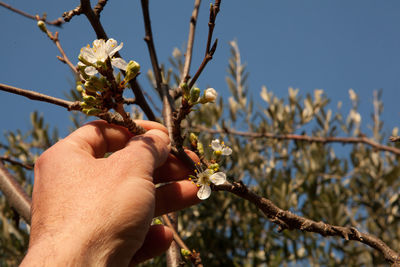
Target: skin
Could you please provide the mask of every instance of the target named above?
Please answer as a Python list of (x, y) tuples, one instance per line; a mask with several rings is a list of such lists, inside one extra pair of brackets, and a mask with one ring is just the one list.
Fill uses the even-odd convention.
[[(185, 208), (198, 202), (196, 186), (188, 181), (183, 181), (190, 173), (179, 160), (170, 154), (170, 141), (165, 127), (158, 123), (146, 121), (136, 121), (148, 131), (144, 134), (134, 137), (124, 128), (99, 121), (95, 121), (80, 128), (51, 147), (40, 156), (35, 165), (35, 178), (32, 201), (32, 218), (29, 251), (20, 266), (130, 266), (160, 254), (168, 248), (172, 240), (172, 232), (168, 227), (161, 225), (151, 225), (152, 218), (163, 214)], [(198, 162), (197, 156), (188, 150), (188, 155)], [(106, 152), (114, 152), (109, 157), (103, 158)], [(156, 188), (157, 183), (169, 183)]]

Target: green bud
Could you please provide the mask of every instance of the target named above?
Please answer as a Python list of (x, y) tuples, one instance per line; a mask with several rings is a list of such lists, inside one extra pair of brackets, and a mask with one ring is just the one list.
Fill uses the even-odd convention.
[(76, 88), (77, 91), (81, 93), (85, 90), (83, 88), (82, 85), (77, 85)]
[(42, 31), (47, 34), (47, 28), (45, 22), (41, 20), (40, 19), (37, 23), (37, 25), (41, 31)]
[(192, 253), (188, 250), (183, 248), (181, 248), (181, 255), (185, 257), (189, 257), (191, 254)]
[(202, 143), (200, 142), (198, 142), (197, 145), (197, 150), (199, 151), (200, 155), (204, 154), (204, 148)]
[(152, 223), (154, 224), (152, 225), (163, 225), (162, 221), (158, 218), (154, 218)]
[(186, 83), (182, 83), (184, 84), (181, 84), (182, 93), (184, 97), (184, 98), (189, 99), (190, 94), (190, 90), (187, 84)]
[(82, 112), (86, 114), (87, 115), (92, 116), (100, 114), (103, 111), (100, 109), (94, 108), (91, 108), (87, 109), (82, 109)]
[(128, 63), (128, 64), (126, 68), (126, 74), (124, 79), (125, 83), (127, 83), (131, 80), (137, 76), (140, 70), (140, 65), (136, 62), (132, 60)]
[(84, 102), (89, 103), (89, 104), (92, 103), (96, 103), (97, 101), (97, 100), (94, 96), (88, 95), (83, 95), (83, 98)]
[(189, 103), (192, 104), (196, 104), (197, 100), (198, 101), (200, 94), (200, 89), (196, 87), (195, 87), (190, 90), (190, 96)]
[(92, 105), (86, 102), (81, 102), (79, 103), (82, 108), (83, 109), (87, 109), (92, 107)]
[(190, 133), (190, 137), (189, 135), (190, 141), (191, 143), (199, 141), (198, 140), (198, 138), (196, 134), (192, 133)]

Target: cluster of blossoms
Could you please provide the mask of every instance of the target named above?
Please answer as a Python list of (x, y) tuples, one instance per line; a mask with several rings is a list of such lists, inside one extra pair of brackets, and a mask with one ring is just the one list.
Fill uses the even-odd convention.
[(195, 171), (197, 176), (192, 176), (188, 179), (193, 181), (199, 188), (197, 195), (199, 199), (203, 200), (208, 198), (211, 194), (211, 186), (210, 188), (211, 183), (216, 185), (220, 185), (226, 183), (226, 174), (223, 172), (219, 172), (219, 164), (215, 161), (219, 160), (221, 155), (228, 156), (232, 153), (232, 149), (228, 147), (222, 142), (218, 138), (212, 141), (210, 146), (213, 150), (213, 154), (216, 158), (211, 161), (212, 162), (205, 171)]
[[(88, 115), (96, 115), (109, 109), (113, 105), (112, 101), (106, 107), (104, 104), (104, 99), (107, 98), (109, 99), (111, 95), (116, 94), (121, 93), (130, 80), (136, 77), (140, 70), (140, 65), (134, 61), (127, 62), (121, 58), (117, 58), (113, 56), (124, 46), (122, 42), (118, 45), (117, 41), (111, 38), (106, 41), (102, 39), (96, 40), (93, 42), (92, 47), (88, 45), (82, 48), (79, 55), (78, 69), (83, 80), (77, 84), (77, 90), (82, 94), (83, 100), (81, 103), (82, 111)], [(125, 78), (121, 81), (121, 76), (119, 72), (115, 78), (113, 72), (113, 67), (115, 67), (126, 72)], [(113, 91), (113, 94), (108, 93), (106, 92)]]

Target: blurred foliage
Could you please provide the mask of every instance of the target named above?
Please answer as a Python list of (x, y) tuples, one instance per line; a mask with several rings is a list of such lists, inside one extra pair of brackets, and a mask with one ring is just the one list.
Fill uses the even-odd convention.
[[(336, 136), (349, 137), (366, 136), (377, 142), (385, 142), (380, 115), (383, 108), (379, 91), (374, 96), (370, 124), (371, 134), (363, 133), (362, 119), (357, 110), (359, 98), (354, 91), (348, 91), (352, 106), (344, 111), (340, 101), (335, 108), (323, 90), (315, 90), (313, 94), (301, 95), (299, 89), (289, 88), (287, 97), (282, 99), (263, 86), (260, 93), (263, 104), (255, 107), (247, 82), (248, 73), (241, 61), (238, 45), (234, 40), (231, 44), (231, 57), (229, 61), (227, 83), (230, 93), (225, 102), (221, 97), (216, 104), (199, 105), (182, 124), (186, 137), (191, 132), (199, 134), (199, 138), (206, 149), (213, 139), (220, 138), (233, 149), (233, 155), (225, 160), (222, 167), (231, 181), (242, 181), (257, 193), (271, 200), (279, 207), (314, 220), (342, 226), (353, 226), (364, 232), (378, 236), (394, 250), (400, 251), (400, 218), (398, 210), (400, 186), (398, 156), (388, 152), (383, 152), (362, 144), (349, 145), (312, 143), (301, 141), (255, 138), (225, 133), (224, 128), (257, 133), (290, 134), (302, 134), (321, 137)], [(278, 232), (276, 226), (268, 221), (254, 205), (226, 192), (214, 192), (209, 199), (200, 204), (179, 213), (180, 234), (189, 247), (200, 252), (204, 266), (378, 266), (386, 264), (378, 252), (361, 243), (304, 232), (297, 230)], [(6, 132), (7, 144), (1, 144), (1, 153), (25, 163), (33, 163), (39, 154), (58, 139), (57, 133), (49, 134), (49, 126), (43, 123), (43, 118), (33, 112), (32, 119), (32, 128), (27, 134)], [(2, 196), (0, 200), (1, 210), (0, 254), (1, 260), (0, 266), (13, 266), (20, 260), (26, 248), (29, 227), (15, 220), (15, 214)], [(183, 67), (183, 53), (176, 48), (170, 61), (171, 68), (162, 67), (164, 81), (175, 89), (178, 85)], [(32, 173), (18, 166), (5, 163), (12, 173), (29, 193), (32, 187)], [(142, 266), (165, 266), (165, 257), (159, 257), (142, 264)], [(85, 118), (75, 114), (72, 118), (74, 127), (81, 125)], [(220, 130), (222, 134), (212, 134), (197, 127)], [(154, 86), (154, 74), (149, 70), (148, 77)], [(135, 108), (133, 115), (137, 118), (142, 116)], [(68, 94), (73, 99), (77, 99), (73, 91)], [(391, 133), (397, 136), (397, 128)]]

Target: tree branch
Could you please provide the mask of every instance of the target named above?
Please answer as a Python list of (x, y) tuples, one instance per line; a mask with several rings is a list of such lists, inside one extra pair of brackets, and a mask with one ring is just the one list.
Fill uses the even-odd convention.
[[(0, 6), (2, 6), (14, 12), (30, 19), (36, 20), (36, 16), (32, 15), (29, 14), (25, 12), (15, 8), (10, 5), (0, 1)], [(64, 22), (65, 21), (61, 18), (51, 21), (47, 21), (47, 19), (43, 16), (39, 18), (47, 24), (60, 27)]]
[(0, 161), (10, 162), (8, 163), (22, 167), (29, 170), (33, 170), (34, 166), (34, 164), (29, 164), (21, 162), (12, 158), (8, 156), (0, 156)]
[(19, 88), (3, 84), (0, 84), (0, 90), (8, 92), (26, 97), (30, 99), (49, 103), (57, 105), (68, 109), (69, 111), (74, 110), (81, 110), (81, 108), (78, 100), (74, 102), (65, 100), (53, 97), (33, 91)]
[(209, 29), (206, 48), (205, 55), (205, 56), (195, 75), (194, 75), (189, 84), (189, 88), (192, 88), (198, 78), (204, 69), (207, 64), (212, 58), (217, 46), (218, 40), (217, 38), (211, 47), (211, 44), (213, 32), (215, 25), (215, 20), (219, 11), (220, 7), (221, 0), (215, 0), (215, 1), (214, 5), (211, 5), (210, 10), (209, 24)]
[(202, 262), (200, 257), (200, 253), (193, 251), (191, 251), (180, 237), (179, 235), (174, 228), (168, 216), (167, 215), (163, 215), (162, 218), (165, 224), (170, 228), (173, 233), (173, 237), (175, 242), (182, 248), (190, 252), (190, 254), (189, 258), (194, 265), (198, 267), (203, 267)]
[(3, 193), (10, 204), (25, 221), (26, 223), (30, 224), (31, 217), (30, 214), (31, 201), (29, 197), (18, 182), (15, 179), (8, 171), (0, 160), (0, 189)]
[(317, 233), (323, 236), (335, 236), (344, 238), (346, 240), (352, 240), (361, 242), (379, 251), (384, 257), (387, 262), (396, 266), (400, 266), (400, 254), (388, 247), (383, 241), (372, 235), (359, 232), (355, 227), (347, 227), (335, 226), (321, 222), (317, 222), (294, 214), (289, 211), (283, 210), (278, 207), (268, 199), (259, 196), (250, 190), (241, 182), (234, 182), (216, 186), (213, 184), (213, 190), (220, 191), (227, 191), (249, 201), (257, 206), (270, 220), (272, 222), (279, 225), (279, 231), (296, 229), (304, 231)]
[(74, 16), (82, 14), (82, 9), (80, 5), (75, 8), (69, 11), (63, 13), (62, 16), (63, 17), (65, 22), (69, 22)]
[(95, 14), (99, 17), (100, 17), (100, 13), (101, 13), (104, 7), (107, 3), (108, 0), (99, 0), (95, 7), (94, 6), (94, 10), (93, 8)]
[(189, 75), (191, 62), (192, 58), (193, 46), (197, 21), (199, 11), (200, 3), (201, 5), (201, 0), (195, 0), (194, 8), (191, 16), (190, 21), (188, 40), (187, 47), (185, 55), (185, 61), (182, 75), (181, 80), (181, 84), (183, 83), (187, 83), (190, 77)]
[(278, 135), (270, 133), (260, 132), (262, 133), (250, 132), (238, 131), (231, 129), (225, 128), (222, 130), (216, 130), (207, 128), (203, 126), (198, 126), (195, 128), (191, 129), (191, 131), (200, 132), (207, 132), (213, 134), (224, 134), (241, 136), (251, 138), (263, 138), (281, 140), (290, 140), (324, 144), (331, 143), (353, 144), (362, 143), (370, 146), (378, 150), (390, 152), (396, 155), (400, 155), (400, 149), (395, 147), (380, 144), (366, 137), (321, 137), (302, 135), (288, 134)]

